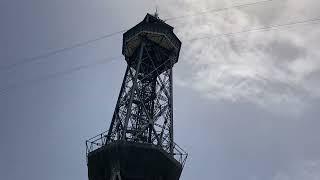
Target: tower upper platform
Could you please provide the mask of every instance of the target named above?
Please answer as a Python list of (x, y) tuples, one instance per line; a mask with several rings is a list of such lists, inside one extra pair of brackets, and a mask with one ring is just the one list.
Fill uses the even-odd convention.
[[(126, 61), (130, 64), (135, 60), (135, 56), (140, 46), (143, 41), (147, 41), (153, 43), (153, 45), (159, 46), (162, 49), (169, 55), (166, 57), (172, 59), (172, 65), (178, 61), (179, 54), (181, 46), (181, 42), (178, 38), (173, 31), (173, 27), (167, 24), (156, 16), (149, 14), (147, 14), (143, 20), (135, 26), (123, 34), (123, 42), (122, 53), (125, 57)], [(167, 58), (159, 58), (164, 61)]]

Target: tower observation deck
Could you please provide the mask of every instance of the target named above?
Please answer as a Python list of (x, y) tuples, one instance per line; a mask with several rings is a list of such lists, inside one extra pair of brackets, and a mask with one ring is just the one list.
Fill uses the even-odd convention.
[(143, 20), (135, 26), (123, 34), (123, 43), (122, 52), (127, 63), (127, 66), (114, 112), (110, 126), (108, 131), (102, 133), (86, 141), (88, 173), (89, 180), (177, 180), (179, 179), (187, 157), (187, 153), (174, 142), (173, 129), (173, 98), (172, 69), (175, 63), (177, 63), (181, 46), (181, 42), (173, 32), (173, 27), (167, 24), (156, 15), (147, 14)]

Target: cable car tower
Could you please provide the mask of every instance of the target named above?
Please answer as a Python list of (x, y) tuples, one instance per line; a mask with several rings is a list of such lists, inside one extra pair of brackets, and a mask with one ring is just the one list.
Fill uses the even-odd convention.
[(155, 15), (147, 14), (141, 22), (123, 34), (123, 43), (122, 52), (127, 63), (127, 66), (112, 119), (109, 130), (94, 137), (86, 141), (87, 153), (87, 160), (89, 180), (178, 180), (180, 176), (187, 157), (187, 153), (174, 143), (173, 128), (173, 90), (172, 69), (174, 64), (177, 63), (181, 46), (181, 42), (173, 32), (173, 27), (167, 24), (159, 18), (157, 12)]

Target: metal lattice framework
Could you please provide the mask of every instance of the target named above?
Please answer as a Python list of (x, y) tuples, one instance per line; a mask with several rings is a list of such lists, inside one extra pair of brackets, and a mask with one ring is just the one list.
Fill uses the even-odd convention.
[[(144, 20), (123, 34), (123, 47), (122, 52), (127, 62), (127, 66), (114, 112), (110, 126), (108, 131), (102, 133), (86, 141), (89, 179), (117, 179), (115, 176), (128, 178), (161, 179), (179, 179), (182, 170), (188, 154), (174, 142), (173, 135), (173, 89), (172, 70), (173, 66), (178, 60), (181, 45), (180, 41), (173, 32), (173, 28), (157, 17), (147, 14)], [(114, 167), (117, 171), (113, 172)]]
[[(173, 154), (174, 145), (173, 140), (173, 129), (172, 94), (172, 60), (169, 56), (161, 65), (155, 66), (160, 59), (155, 59), (160, 56), (161, 51), (159, 51), (150, 43), (142, 43), (141, 45), (139, 54), (134, 62), (138, 62), (132, 66), (128, 65), (127, 68), (118, 100), (110, 127), (107, 141), (124, 140), (138, 142), (145, 142), (159, 146), (171, 154)], [(164, 72), (159, 72), (159, 68), (166, 69)]]
[[(172, 76), (172, 60), (177, 57), (167, 54), (159, 54), (165, 51), (159, 47), (154, 46), (152, 42), (145, 40), (140, 47), (139, 52), (132, 62), (132, 64), (128, 64), (126, 70), (117, 102), (109, 130), (87, 141), (87, 153), (109, 143), (121, 140), (134, 142), (151, 144), (159, 147), (168, 153), (174, 156), (183, 166), (188, 154), (173, 141), (173, 111)], [(165, 60), (158, 57), (165, 57)]]

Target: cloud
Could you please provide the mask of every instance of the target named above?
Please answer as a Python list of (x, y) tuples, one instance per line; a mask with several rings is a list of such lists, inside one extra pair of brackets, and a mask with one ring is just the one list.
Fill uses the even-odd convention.
[(304, 161), (304, 162), (297, 164), (287, 170), (288, 171), (280, 172), (276, 173), (272, 180), (318, 180), (320, 177), (320, 162), (318, 161)]
[[(235, 9), (219, 13), (210, 13), (198, 16), (193, 16), (168, 23), (177, 25), (176, 31), (183, 43), (180, 62), (185, 64), (180, 69), (177, 65), (179, 84), (191, 87), (205, 96), (214, 100), (243, 101), (253, 103), (272, 111), (290, 112), (299, 113), (308, 103), (308, 99), (320, 98), (320, 90), (319, 78), (320, 70), (320, 55), (318, 51), (320, 36), (319, 25), (303, 25), (287, 27), (272, 31), (245, 33), (229, 37), (195, 40), (190, 39), (201, 37), (209, 37), (218, 34), (241, 31), (248, 29), (276, 24), (286, 23), (302, 19), (315, 18), (317, 10), (311, 0), (306, 2), (294, 1), (276, 1), (239, 9)], [(225, 7), (233, 5), (228, 1), (176, 1), (169, 4), (166, 14), (174, 17), (184, 14), (192, 14), (213, 7)]]

